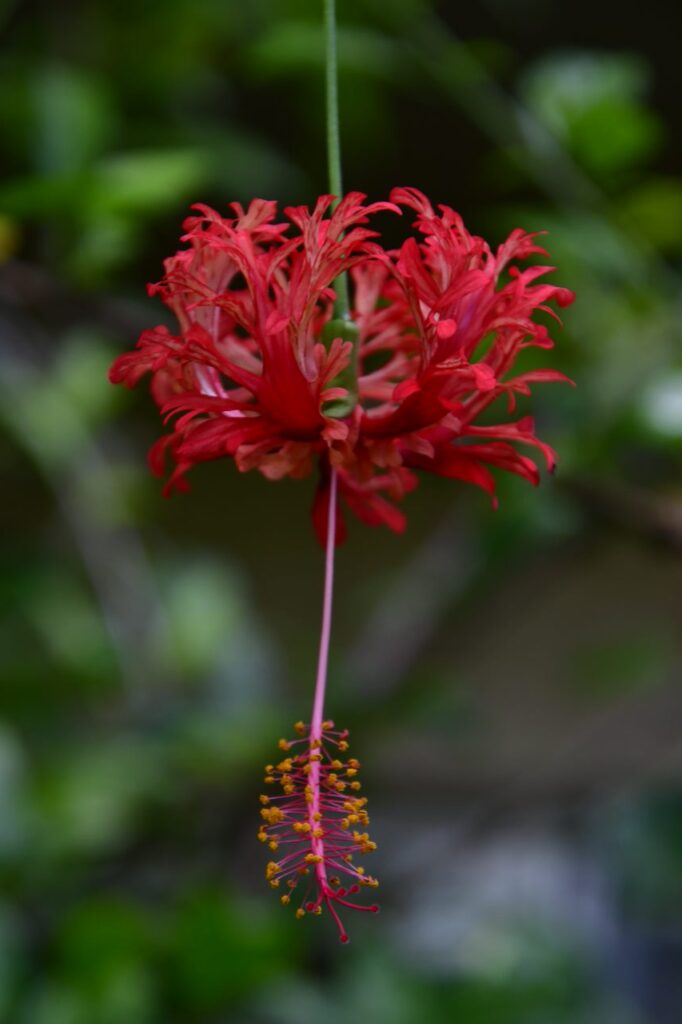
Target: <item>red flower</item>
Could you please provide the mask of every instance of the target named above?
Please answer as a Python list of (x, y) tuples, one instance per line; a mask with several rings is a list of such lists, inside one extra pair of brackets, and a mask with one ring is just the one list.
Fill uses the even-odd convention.
[[(552, 468), (555, 454), (535, 436), (531, 418), (482, 426), (479, 416), (503, 395), (512, 414), (517, 394), (528, 395), (533, 383), (568, 379), (552, 369), (512, 375), (517, 353), (530, 346), (552, 348), (546, 328), (532, 319), (536, 309), (551, 313), (550, 301), (566, 307), (574, 298), (571, 291), (536, 281), (553, 267), (532, 266), (522, 271), (513, 262), (545, 251), (518, 228), (494, 254), (483, 240), (467, 233), (458, 214), (444, 206), (437, 215), (424, 195), (414, 189), (395, 189), (389, 203), (364, 204), (360, 193), (349, 193), (328, 217), (333, 197), (321, 196), (311, 214), (305, 206), (285, 210), (291, 224), (275, 222), (276, 204), (255, 199), (247, 211), (233, 203), (236, 216), (227, 220), (203, 205), (185, 223), (187, 247), (165, 262), (165, 278), (149, 292), (160, 295), (179, 321), (177, 335), (160, 326), (142, 334), (136, 350), (116, 359), (109, 379), (133, 386), (150, 371), (153, 395), (174, 429), (152, 448), (149, 461), (155, 473), (163, 473), (166, 451), (176, 464), (165, 489), (186, 489), (185, 472), (197, 462), (231, 455), (242, 472), (255, 467), (268, 478), (304, 477), (318, 464), (322, 473), (312, 515), (324, 543), (330, 464), (337, 468), (340, 493), (349, 509), (366, 523), (403, 530), (406, 519), (393, 503), (416, 485), (415, 468), (477, 484), (494, 496), (493, 465), (538, 483), (536, 463), (516, 450), (515, 443), (536, 446)], [(414, 209), (421, 240), (409, 237), (398, 251), (384, 251), (364, 225), (372, 213), (402, 206)], [(352, 317), (359, 333), (357, 348), (341, 336), (325, 339), (334, 322), (332, 283), (349, 271), (354, 289)], [(356, 361), (357, 401), (352, 407), (345, 379)], [(345, 400), (344, 415), (333, 414), (337, 400)]]

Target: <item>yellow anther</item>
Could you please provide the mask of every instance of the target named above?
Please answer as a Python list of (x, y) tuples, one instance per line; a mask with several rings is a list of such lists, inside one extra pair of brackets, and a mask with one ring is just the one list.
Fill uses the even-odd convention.
[(272, 888), (278, 888), (279, 886), (279, 880), (277, 879), (271, 879), (269, 883)]
[(314, 838), (319, 839), (323, 838), (324, 834), (324, 830), (322, 828), (318, 827), (313, 830), (312, 835)]
[(305, 917), (305, 912), (303, 908), (298, 908), (295, 913), (296, 918), (301, 919), (304, 915)]
[(266, 775), (268, 776), (265, 776), (264, 781), (266, 784), (271, 784), (275, 782), (276, 781), (274, 777), (270, 775)]
[(267, 863), (266, 869), (265, 876), (267, 880), (271, 879), (278, 873), (279, 869), (279, 863), (272, 861)]
[(348, 758), (348, 767), (356, 770), (360, 768), (360, 763), (357, 759), (353, 758)]
[(322, 913), (322, 908), (321, 906), (317, 906), (313, 911), (314, 915), (320, 916)]
[(317, 822), (321, 821), (322, 816), (320, 812), (316, 812), (312, 815), (312, 819)]
[(288, 784), (283, 787), (283, 791), (285, 795), (289, 796), (294, 794), (295, 790), (295, 786), (292, 784)]
[(353, 781), (355, 782), (350, 783), (350, 788), (357, 791), (361, 789), (361, 783), (357, 781)]
[(338, 775), (332, 772), (328, 774), (327, 779), (330, 784), (335, 784), (338, 780)]
[(284, 905), (288, 905), (290, 902), (290, 896), (287, 894), (283, 894), (280, 898), (280, 902)]
[(286, 739), (282, 738), (278, 742), (278, 746), (280, 750), (287, 751), (290, 749), (290, 743)]
[(309, 758), (310, 763), (311, 762), (318, 763), (322, 761), (323, 759), (321, 754), (311, 754)]
[(270, 807), (262, 807), (260, 812), (262, 818), (270, 824), (276, 824), (283, 820), (284, 814), (280, 808), (276, 806)]
[(348, 750), (349, 746), (348, 742), (343, 740), (341, 740), (338, 745), (338, 749), (342, 752), (344, 752)]
[(292, 771), (293, 767), (292, 758), (286, 758), (277, 765), (278, 770), (284, 772), (288, 772)]
[(365, 869), (362, 867), (358, 867), (356, 870), (358, 875), (363, 876), (365, 872)]
[(331, 720), (326, 720), (322, 722), (322, 731), (328, 731), (334, 728), (334, 722)]
[(314, 853), (310, 853), (305, 855), (304, 859), (307, 864), (314, 864), (321, 863), (323, 859), (320, 855), (312, 854)]
[(330, 766), (337, 771), (343, 769), (343, 762), (342, 762), (337, 759), (336, 759), (332, 761)]
[(352, 862), (354, 856), (350, 853), (344, 855), (342, 859), (346, 862), (348, 863)]
[(257, 838), (258, 838), (260, 842), (265, 842), (268, 840), (268, 836), (266, 832), (262, 830), (257, 833)]
[(321, 745), (321, 741), (318, 739), (315, 739), (311, 740), (310, 745), (311, 749), (315, 750), (319, 749)]
[(340, 824), (343, 829), (347, 829), (350, 827), (350, 823), (348, 818), (344, 818), (343, 820), (342, 818)]
[(269, 845), (269, 849), (274, 852), (278, 849), (278, 845), (279, 845), (275, 840), (271, 840), (268, 845)]
[(295, 822), (292, 827), (298, 833), (308, 833), (311, 827), (308, 822)]
[(269, 804), (270, 800), (269, 796), (265, 795), (260, 795), (259, 799), (261, 803), (261, 804), (265, 805)]
[(310, 772), (311, 768), (310, 764), (306, 763), (303, 767), (303, 771), (307, 776)]
[(339, 792), (344, 792), (346, 789), (346, 783), (341, 782), (337, 782), (334, 788)]
[(357, 775), (357, 769), (353, 768), (348, 768), (345, 774), (349, 777), (353, 777), (353, 776)]

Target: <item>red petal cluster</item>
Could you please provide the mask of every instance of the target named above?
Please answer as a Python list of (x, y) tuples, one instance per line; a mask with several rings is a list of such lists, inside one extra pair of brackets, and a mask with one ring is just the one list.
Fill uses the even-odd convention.
[[(365, 523), (403, 530), (406, 518), (393, 503), (416, 485), (415, 469), (475, 483), (494, 497), (493, 465), (538, 483), (536, 463), (516, 449), (516, 443), (537, 447), (552, 469), (555, 453), (535, 436), (531, 418), (512, 419), (516, 394), (529, 395), (531, 384), (568, 379), (553, 369), (514, 374), (515, 357), (526, 347), (552, 348), (546, 327), (532, 319), (538, 309), (557, 317), (548, 303), (566, 306), (575, 298), (569, 290), (538, 281), (553, 267), (533, 265), (521, 271), (516, 262), (544, 252), (532, 235), (516, 229), (494, 253), (483, 239), (469, 234), (457, 213), (444, 205), (436, 212), (422, 192), (405, 188), (393, 190), (390, 203), (365, 204), (362, 193), (350, 193), (332, 210), (333, 196), (321, 196), (311, 213), (305, 206), (285, 209), (287, 221), (277, 222), (276, 203), (255, 199), (247, 210), (233, 203), (234, 217), (223, 218), (205, 205), (184, 222), (186, 247), (165, 261), (164, 280), (150, 288), (173, 312), (179, 325), (176, 334), (162, 326), (143, 332), (135, 350), (118, 357), (109, 372), (112, 382), (134, 386), (146, 372), (152, 374), (152, 393), (173, 430), (150, 450), (150, 467), (161, 476), (168, 453), (175, 465), (165, 490), (186, 489), (185, 474), (195, 463), (230, 455), (242, 472), (254, 468), (270, 479), (307, 476), (317, 464), (322, 472), (312, 515), (319, 535), (325, 538), (330, 464), (338, 470), (339, 492), (347, 507)], [(323, 328), (333, 319), (334, 281), (342, 273), (350, 274), (354, 320), (360, 336), (356, 349), (358, 400), (351, 414), (341, 418), (330, 413), (336, 400), (348, 397), (338, 380), (353, 360), (352, 344), (339, 337), (323, 343)], [(416, 211), (417, 237), (409, 237), (398, 250), (384, 250), (366, 225), (371, 214), (403, 207)], [(482, 425), (480, 416), (503, 395), (507, 401), (505, 422)]]

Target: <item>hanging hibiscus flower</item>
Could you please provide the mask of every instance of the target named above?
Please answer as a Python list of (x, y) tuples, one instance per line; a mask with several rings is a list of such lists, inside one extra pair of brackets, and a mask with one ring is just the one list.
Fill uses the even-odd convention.
[[(546, 255), (533, 236), (518, 229), (494, 253), (483, 239), (469, 234), (457, 213), (443, 205), (437, 215), (426, 197), (415, 189), (394, 189), (390, 201), (366, 205), (362, 194), (350, 193), (331, 211), (333, 196), (320, 197), (312, 213), (305, 206), (285, 210), (289, 222), (277, 222), (275, 203), (255, 199), (247, 211), (234, 203), (235, 217), (224, 218), (203, 205), (185, 223), (184, 248), (166, 262), (163, 281), (150, 287), (174, 313), (180, 326), (176, 334), (161, 326), (143, 333), (136, 349), (117, 358), (110, 379), (133, 387), (147, 371), (152, 374), (152, 393), (174, 430), (160, 439), (149, 452), (152, 469), (162, 475), (167, 452), (175, 464), (165, 490), (186, 489), (185, 473), (197, 462), (232, 456), (241, 472), (254, 468), (270, 479), (307, 476), (317, 464), (321, 474), (312, 515), (322, 543), (326, 537), (330, 467), (337, 471), (339, 496), (362, 521), (402, 531), (406, 518), (394, 504), (417, 485), (415, 469), (480, 485), (494, 498), (496, 484), (489, 467), (511, 471), (536, 484), (540, 478), (535, 462), (516, 445), (536, 447), (553, 469), (555, 453), (536, 437), (530, 417), (483, 425), (480, 417), (503, 395), (507, 400), (507, 416), (513, 413), (516, 394), (528, 395), (532, 384), (568, 379), (550, 368), (514, 375), (514, 361), (525, 347), (552, 348), (546, 327), (532, 318), (537, 310), (557, 316), (548, 304), (569, 305), (573, 292), (537, 280), (554, 268), (534, 265), (522, 270), (516, 264), (532, 255)], [(413, 208), (420, 238), (409, 237), (399, 250), (384, 251), (366, 225), (372, 213)], [(335, 319), (333, 283), (349, 272), (353, 286), (350, 319)], [(343, 519), (337, 519), (337, 541), (344, 537)]]

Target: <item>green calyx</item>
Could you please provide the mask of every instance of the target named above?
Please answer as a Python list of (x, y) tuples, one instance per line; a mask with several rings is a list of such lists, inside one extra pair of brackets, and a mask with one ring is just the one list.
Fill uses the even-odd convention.
[(352, 344), (352, 351), (349, 363), (330, 383), (329, 387), (344, 387), (348, 393), (346, 397), (332, 400), (323, 404), (322, 411), (325, 416), (337, 418), (343, 418), (351, 414), (358, 401), (357, 368), (357, 350), (359, 333), (357, 325), (349, 319), (333, 319), (326, 323), (321, 334), (321, 339), (328, 351), (334, 339), (340, 338)]

